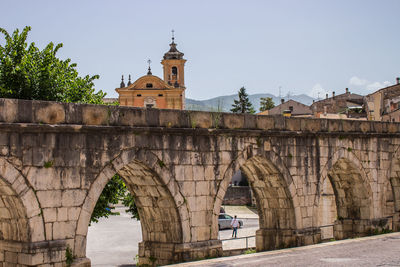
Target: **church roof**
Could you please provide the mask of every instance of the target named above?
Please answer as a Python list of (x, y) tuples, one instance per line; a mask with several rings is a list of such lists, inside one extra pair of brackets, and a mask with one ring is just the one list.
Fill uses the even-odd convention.
[[(158, 77), (150, 74), (148, 74), (139, 78), (134, 82), (130, 85), (122, 89), (126, 90), (149, 89), (154, 89), (158, 90), (163, 89), (174, 89), (172, 86), (168, 85), (165, 81)], [(151, 87), (149, 87), (149, 84), (151, 84)]]
[(163, 58), (166, 59), (183, 59), (184, 53), (180, 52), (176, 47), (177, 45), (174, 41), (174, 36), (172, 39), (172, 43), (170, 44), (170, 48), (168, 52), (165, 53)]

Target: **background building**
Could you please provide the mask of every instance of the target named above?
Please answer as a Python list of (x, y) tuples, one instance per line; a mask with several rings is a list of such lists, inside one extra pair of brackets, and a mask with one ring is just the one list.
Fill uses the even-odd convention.
[(122, 80), (119, 88), (115, 88), (119, 95), (118, 101), (121, 106), (129, 106), (150, 108), (171, 109), (185, 109), (185, 90), (186, 88), (184, 82), (184, 66), (186, 61), (183, 57), (183, 53), (177, 50), (175, 41), (173, 36), (169, 51), (165, 53), (162, 61), (164, 76), (163, 74), (164, 80), (152, 74), (150, 66), (151, 61), (149, 59), (149, 66), (147, 75), (138, 78), (135, 82), (131, 83), (130, 76), (126, 87), (122, 75)]
[(399, 112), (400, 104), (400, 80), (399, 76), (396, 80), (396, 84), (379, 90), (366, 96), (364, 100), (365, 102), (365, 107), (369, 120), (384, 121), (391, 121), (400, 122), (400, 110)]
[(361, 95), (350, 93), (347, 87), (345, 94), (335, 95), (335, 92), (332, 93), (332, 97), (329, 98), (327, 93), (326, 99), (314, 102), (311, 106), (311, 109), (314, 117), (318, 118), (347, 119), (366, 119), (366, 115), (365, 111), (363, 107), (364, 101), (363, 96)]
[(311, 108), (308, 106), (294, 100), (289, 100), (285, 102), (284, 99), (281, 99), (281, 104), (269, 110), (268, 110), (258, 113), (258, 115), (280, 115), (298, 117), (310, 117), (312, 114)]

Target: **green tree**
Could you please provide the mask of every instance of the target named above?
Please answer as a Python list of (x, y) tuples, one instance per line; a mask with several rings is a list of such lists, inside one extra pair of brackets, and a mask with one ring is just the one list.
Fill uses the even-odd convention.
[(247, 95), (246, 90), (243, 86), (238, 92), (238, 94), (239, 100), (234, 99), (234, 104), (232, 104), (232, 109), (230, 110), (234, 113), (251, 113), (251, 114), (255, 113), (255, 111), (248, 97), (248, 93)]
[(128, 209), (125, 211), (131, 214), (132, 218), (139, 220), (139, 215), (138, 210), (135, 204), (134, 197), (128, 190), (126, 186), (121, 177), (116, 173), (106, 185), (103, 190), (96, 204), (91, 216), (91, 222), (97, 222), (102, 216), (107, 218), (111, 215), (119, 215), (119, 212), (115, 212), (114, 205), (121, 201)]
[(108, 217), (111, 215), (119, 215), (119, 213), (113, 211), (114, 209), (113, 204), (117, 204), (125, 195), (127, 190), (125, 185), (121, 178), (116, 173), (112, 178), (106, 185), (103, 190), (96, 204), (91, 216), (91, 222), (98, 222), (98, 219), (102, 217)]
[(37, 100), (43, 100), (82, 103), (103, 104), (102, 98), (106, 95), (101, 91), (95, 92), (93, 81), (99, 78), (99, 75), (80, 77), (78, 74), (75, 63), (71, 63), (71, 59), (62, 60), (57, 58), (56, 54), (63, 45), (61, 43), (56, 45), (51, 42), (42, 50), (36, 47), (33, 42), (28, 45), (27, 40), (28, 34), (31, 29), (28, 25), (20, 34), (18, 29), (11, 35), (4, 29), (0, 27), (0, 31), (4, 36), (6, 41), (4, 46), (0, 46), (0, 97), (7, 98), (11, 98)]
[[(5, 29), (0, 28), (0, 32), (5, 36), (5, 42), (4, 46), (0, 44), (0, 97), (5, 98), (12, 98), (34, 100), (42, 100), (66, 102), (99, 104), (103, 104), (103, 98), (106, 94), (101, 91), (95, 92), (93, 81), (99, 78), (99, 75), (80, 77), (76, 69), (77, 64), (71, 63), (70, 59), (63, 60), (59, 59), (56, 55), (62, 44), (55, 45), (51, 42), (42, 50), (36, 47), (34, 43), (27, 44), (28, 34), (31, 28), (26, 26), (21, 33), (16, 29), (11, 36)], [(99, 218), (119, 214), (113, 211), (112, 205), (122, 200), (134, 218), (139, 218), (132, 194), (130, 194), (122, 180), (118, 175), (115, 175), (105, 187), (96, 205), (91, 218), (91, 222), (97, 222)]]
[(268, 110), (269, 110), (275, 107), (275, 105), (272, 98), (270, 97), (264, 97), (260, 98), (260, 112), (262, 112)]

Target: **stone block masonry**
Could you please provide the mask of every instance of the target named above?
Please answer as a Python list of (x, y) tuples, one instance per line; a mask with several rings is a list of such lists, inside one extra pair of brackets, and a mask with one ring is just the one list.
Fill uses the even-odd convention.
[(317, 243), (321, 241), (321, 228), (333, 224), (332, 236), (338, 239), (364, 235), (385, 229), (398, 230), (400, 207), (400, 124), (393, 123), (294, 118), (186, 111), (165, 110), (4, 99), (0, 99), (0, 261), (3, 266), (65, 266), (67, 248), (75, 259), (74, 266), (90, 266), (90, 260), (86, 258), (86, 237), (91, 213), (103, 188), (115, 173), (119, 173), (135, 197), (142, 223), (143, 241), (139, 245), (139, 262), (146, 264), (166, 264), (223, 255), (222, 246), (218, 238), (218, 214), (233, 174), (240, 169), (247, 177), (259, 210), (260, 228), (257, 232), (256, 243), (258, 251)]
[(251, 188), (247, 186), (229, 186), (227, 189), (222, 205), (252, 205), (252, 203)]

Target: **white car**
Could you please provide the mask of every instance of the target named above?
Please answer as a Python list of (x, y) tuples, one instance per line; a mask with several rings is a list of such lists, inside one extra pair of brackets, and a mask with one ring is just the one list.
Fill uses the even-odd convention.
[[(219, 230), (229, 228), (231, 228), (231, 223), (233, 219), (233, 217), (227, 214), (223, 213), (222, 212), (219, 216), (218, 221), (218, 226)], [(243, 225), (243, 221), (241, 219), (237, 219), (239, 224), (239, 228), (241, 228)]]

